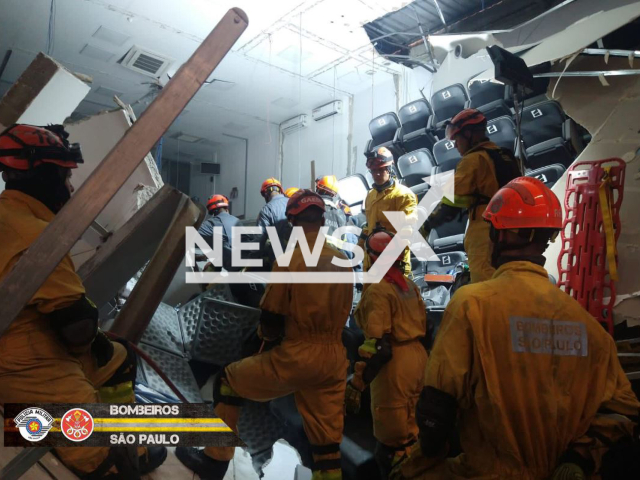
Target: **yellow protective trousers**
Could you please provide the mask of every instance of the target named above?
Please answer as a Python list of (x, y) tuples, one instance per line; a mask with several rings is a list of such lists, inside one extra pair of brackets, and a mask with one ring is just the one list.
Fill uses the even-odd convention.
[(424, 371), (427, 361), (427, 353), (420, 341), (413, 340), (408, 342), (398, 343), (392, 343), (392, 359), (384, 365), (378, 374), (370, 384), (371, 400), (371, 408), (373, 419), (374, 436), (382, 444), (400, 449), (406, 448), (416, 441), (418, 432), (415, 416), (416, 405), (424, 383)]
[(475, 219), (469, 219), (469, 224), (464, 241), (464, 246), (468, 257), (468, 261), (470, 276), (470, 283), (477, 283), (491, 279), (495, 271), (491, 261), (493, 245), (489, 237), (490, 225), (481, 218), (487, 205), (481, 205), (475, 208)]
[[(285, 339), (282, 343), (271, 350), (230, 364), (225, 370), (228, 386), (240, 397), (256, 401), (267, 401), (293, 393), (298, 410), (302, 418), (305, 432), (312, 448), (335, 445), (339, 445), (342, 439), (344, 420), (344, 401), (348, 363), (345, 350), (339, 337), (334, 335), (323, 336), (318, 334), (306, 339)], [(216, 407), (216, 414), (231, 428), (237, 433), (237, 424), (240, 407), (220, 403)], [(212, 458), (225, 461), (233, 458), (233, 447), (207, 447), (204, 452)], [(314, 460), (318, 466), (322, 461), (340, 459), (340, 454), (338, 450), (331, 453), (314, 453)], [(341, 478), (333, 471), (333, 478)], [(313, 470), (325, 470), (320, 468)]]

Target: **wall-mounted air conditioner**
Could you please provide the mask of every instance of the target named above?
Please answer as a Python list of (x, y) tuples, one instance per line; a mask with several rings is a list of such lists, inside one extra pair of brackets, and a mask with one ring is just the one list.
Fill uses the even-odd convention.
[(338, 114), (342, 112), (342, 100), (337, 100), (325, 105), (315, 108), (312, 112), (312, 118), (316, 121)]
[(281, 132), (285, 134), (300, 130), (301, 129), (307, 127), (308, 123), (308, 115), (302, 114), (285, 121), (281, 125)]
[(208, 162), (201, 162), (200, 165), (200, 174), (215, 175), (219, 175), (220, 173), (220, 164), (216, 163)]

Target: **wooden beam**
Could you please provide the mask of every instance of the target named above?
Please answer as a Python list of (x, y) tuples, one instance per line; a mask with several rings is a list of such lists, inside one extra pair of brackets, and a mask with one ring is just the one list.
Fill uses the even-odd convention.
[(169, 127), (231, 48), (249, 24), (246, 15), (241, 9), (233, 8), (227, 12), (214, 29), (146, 110), (138, 121), (131, 127), (77, 192), (30, 247), (0, 284), (0, 335), (4, 332), (92, 222), (133, 172), (140, 162)]
[(171, 225), (161, 241), (160, 246), (145, 269), (140, 279), (137, 283), (124, 306), (116, 318), (110, 331), (134, 343), (138, 343), (159, 305), (181, 262), (185, 257), (186, 226), (198, 226), (204, 218), (203, 213), (186, 195), (183, 194), (172, 221)]
[(100, 308), (115, 296), (120, 288), (139, 271), (152, 256), (157, 249), (164, 234), (170, 226), (177, 208), (184, 194), (166, 184), (121, 227), (109, 237), (105, 243), (100, 246), (95, 254), (80, 267), (77, 271), (85, 287), (87, 296)]
[(315, 181), (316, 177), (315, 160), (312, 160), (311, 163), (311, 184), (310, 189), (313, 191), (315, 191)]

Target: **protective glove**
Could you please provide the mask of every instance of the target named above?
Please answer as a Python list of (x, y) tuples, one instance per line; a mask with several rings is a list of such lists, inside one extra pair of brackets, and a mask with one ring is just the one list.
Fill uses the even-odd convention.
[(552, 475), (551, 480), (586, 480), (587, 477), (582, 469), (579, 465), (572, 463), (563, 463), (557, 467)]
[(361, 403), (361, 398), (362, 392), (356, 388), (350, 380), (347, 383), (345, 394), (345, 404), (347, 413), (352, 414), (356, 414), (360, 411)]
[(100, 368), (106, 365), (110, 361), (112, 357), (114, 352), (114, 348), (112, 343), (108, 337), (99, 329), (91, 345), (91, 351), (93, 356), (96, 360), (97, 366)]

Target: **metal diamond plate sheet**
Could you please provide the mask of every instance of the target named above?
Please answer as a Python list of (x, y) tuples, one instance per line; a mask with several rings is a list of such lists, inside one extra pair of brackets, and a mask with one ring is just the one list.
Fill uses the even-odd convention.
[(197, 325), (199, 320), (203, 302), (207, 299), (216, 299), (231, 302), (235, 301), (228, 284), (216, 284), (191, 301), (182, 306), (179, 310), (178, 315), (180, 321), (185, 349), (186, 352), (190, 352)]
[(181, 329), (177, 311), (171, 306), (161, 302), (152, 319), (142, 337), (141, 342), (177, 355), (184, 356), (185, 352)]
[(193, 359), (216, 365), (223, 365), (240, 359), (243, 341), (249, 332), (256, 327), (259, 321), (260, 310), (220, 300), (204, 299), (202, 306), (198, 326), (192, 342), (190, 354)]
[[(152, 358), (186, 398), (191, 403), (203, 403), (198, 386), (186, 358), (166, 352), (162, 350), (146, 344), (141, 343), (139, 347)], [(176, 396), (160, 377), (144, 360), (140, 359), (138, 374), (138, 380), (146, 384), (151, 388), (167, 395)]]
[[(245, 400), (240, 411), (240, 417), (238, 423), (238, 432), (240, 437), (246, 444), (248, 450), (252, 456), (259, 460), (259, 462), (254, 462), (254, 468), (259, 472), (262, 466), (255, 463), (267, 461), (271, 456), (270, 450), (274, 443), (285, 435), (285, 424), (271, 413), (268, 402), (255, 402)], [(264, 451), (269, 452), (265, 455), (258, 455)]]

